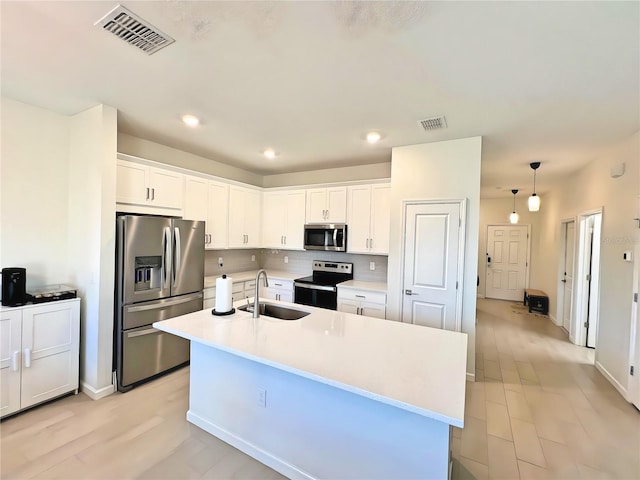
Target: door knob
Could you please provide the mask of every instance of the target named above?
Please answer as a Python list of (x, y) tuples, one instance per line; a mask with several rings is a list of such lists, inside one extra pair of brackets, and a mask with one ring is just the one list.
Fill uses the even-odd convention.
[(417, 293), (413, 293), (412, 290), (408, 289), (405, 290), (405, 295), (418, 295)]

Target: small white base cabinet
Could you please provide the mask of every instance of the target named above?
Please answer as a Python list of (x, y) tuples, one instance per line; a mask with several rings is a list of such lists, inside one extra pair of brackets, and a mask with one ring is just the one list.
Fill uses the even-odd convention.
[(205, 288), (203, 292), (203, 310), (212, 309), (215, 307), (216, 293), (216, 287), (209, 288)]
[(80, 299), (69, 300), (19, 307), (2, 307), (0, 319), (0, 418), (69, 392), (78, 391), (79, 377), (79, 357)]
[(260, 294), (261, 297), (269, 299), (293, 303), (294, 292), (293, 281), (275, 278), (269, 278), (269, 287), (261, 287)]
[(337, 310), (342, 312), (384, 319), (386, 318), (386, 293), (367, 290), (359, 290), (348, 288), (342, 288), (338, 285)]

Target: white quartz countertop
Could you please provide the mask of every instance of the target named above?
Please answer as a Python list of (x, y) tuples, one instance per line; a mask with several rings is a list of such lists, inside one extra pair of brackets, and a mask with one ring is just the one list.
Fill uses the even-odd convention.
[(337, 284), (338, 288), (346, 288), (356, 290), (364, 290), (376, 292), (387, 293), (387, 282), (379, 282), (363, 281), (351, 280)]
[[(207, 310), (197, 312), (154, 323), (155, 328), (267, 365), (320, 382), (459, 427), (464, 424), (467, 341), (467, 334), (442, 330), (283, 302), (267, 301), (312, 313), (298, 320), (281, 320), (263, 316), (253, 320), (251, 313), (240, 311), (228, 316), (214, 316)], [(245, 301), (238, 301), (235, 306), (241, 306)]]
[[(283, 271), (267, 270), (267, 274), (268, 278), (287, 280), (292, 280), (306, 276), (304, 274), (287, 272)], [(254, 280), (258, 271), (257, 269), (252, 271), (248, 271), (232, 273), (226, 273), (227, 276), (232, 278), (233, 282), (237, 282), (250, 280)], [(204, 288), (208, 288), (215, 287), (217, 277), (222, 277), (222, 273), (218, 275), (208, 276), (204, 276)]]

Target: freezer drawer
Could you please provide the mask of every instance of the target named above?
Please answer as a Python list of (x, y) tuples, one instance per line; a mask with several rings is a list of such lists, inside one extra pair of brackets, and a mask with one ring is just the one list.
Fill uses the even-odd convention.
[(122, 321), (121, 330), (126, 330), (152, 324), (152, 323), (197, 311), (202, 310), (203, 298), (202, 292), (186, 295), (136, 304), (124, 306), (122, 313)]
[(145, 326), (121, 333), (123, 349), (122, 369), (119, 373), (118, 388), (126, 387), (180, 365), (189, 361), (190, 341), (161, 331), (149, 326)]

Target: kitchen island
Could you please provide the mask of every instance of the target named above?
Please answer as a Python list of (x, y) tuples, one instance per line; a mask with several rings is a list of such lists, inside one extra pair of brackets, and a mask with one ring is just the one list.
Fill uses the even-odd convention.
[(190, 396), (187, 420), (290, 478), (362, 479), (447, 478), (449, 471), (449, 450), (451, 426), (463, 427), (465, 393), (467, 338), (464, 334), (282, 302), (268, 301), (311, 313), (299, 320), (281, 320), (265, 316), (253, 320), (251, 313), (240, 311), (228, 316), (214, 316), (206, 310), (155, 323), (153, 327), (191, 340)]

